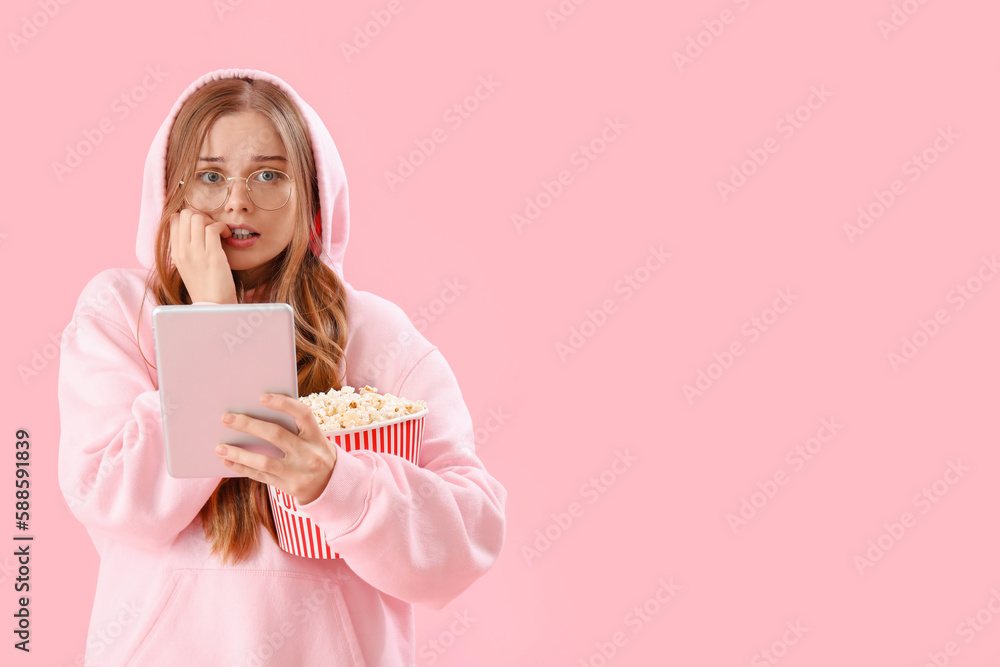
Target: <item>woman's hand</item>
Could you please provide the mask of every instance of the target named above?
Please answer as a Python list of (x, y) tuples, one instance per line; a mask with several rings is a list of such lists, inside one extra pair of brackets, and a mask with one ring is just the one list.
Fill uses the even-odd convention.
[[(298, 433), (293, 433), (281, 426), (242, 414), (225, 413), (222, 421), (230, 428), (256, 436), (273, 444), (285, 453), (284, 459), (246, 451), (238, 446), (221, 444), (215, 449), (225, 466), (248, 477), (268, 484), (295, 498), (297, 503), (306, 504), (319, 497), (328, 484), (337, 460), (337, 447), (323, 435), (310, 407), (297, 398), (279, 394), (265, 394), (260, 398), (263, 405), (294, 417)], [(226, 423), (227, 416), (233, 416), (232, 422)]]
[(238, 302), (230, 265), (223, 249), (221, 238), (230, 238), (233, 234), (226, 223), (213, 220), (209, 215), (186, 208), (170, 217), (170, 237), (171, 257), (186, 287), (192, 303), (203, 301), (224, 304), (234, 304)]

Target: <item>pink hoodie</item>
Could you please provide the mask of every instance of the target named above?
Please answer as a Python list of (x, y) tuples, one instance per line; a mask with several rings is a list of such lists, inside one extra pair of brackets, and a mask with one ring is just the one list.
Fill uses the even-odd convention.
[(260, 525), (260, 550), (249, 560), (230, 567), (210, 555), (198, 513), (221, 479), (175, 479), (167, 474), (156, 370), (144, 360), (135, 342), (137, 329), (143, 355), (155, 364), (150, 312), (156, 304), (151, 293), (138, 316), (147, 270), (153, 263), (153, 240), (164, 200), (165, 151), (168, 134), (181, 105), (197, 88), (212, 80), (238, 76), (269, 80), (285, 90), (306, 118), (315, 155), (321, 200), (323, 260), (340, 275), (349, 232), (347, 180), (336, 146), (317, 114), (283, 81), (267, 72), (230, 68), (203, 75), (183, 92), (154, 138), (146, 161), (136, 251), (142, 269), (107, 269), (85, 286), (63, 338), (58, 387), (60, 416), (59, 485), (73, 513), (85, 527), (102, 557), (84, 662), (87, 666), (270, 665), (413, 665), (415, 654), (414, 603), (441, 609), (493, 566), (504, 544), (506, 492), (476, 457), (471, 418), (452, 370), (437, 348), (420, 335), (400, 307), (371, 293), (355, 290), (345, 281), (349, 327), (345, 384), (425, 401), (429, 407), (418, 467), (398, 456), (363, 451), (341, 452), (326, 490), (315, 501), (300, 506), (320, 527), (341, 560), (308, 559), (283, 552)]

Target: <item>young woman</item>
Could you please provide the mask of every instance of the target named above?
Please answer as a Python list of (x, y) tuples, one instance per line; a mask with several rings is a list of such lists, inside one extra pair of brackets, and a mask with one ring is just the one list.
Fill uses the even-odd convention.
[[(102, 557), (86, 652), (86, 665), (412, 665), (415, 660), (414, 603), (440, 609), (494, 565), (504, 542), (506, 492), (475, 455), (472, 423), (455, 377), (442, 354), (417, 331), (401, 309), (389, 301), (349, 286), (341, 270), (349, 231), (346, 177), (336, 146), (317, 114), (281, 79), (256, 70), (226, 69), (203, 75), (183, 92), (155, 137), (146, 161), (136, 254), (143, 269), (103, 270), (85, 286), (64, 336), (59, 373), (59, 486)], [(251, 302), (288, 302), (295, 312), (299, 395), (368, 384), (385, 393), (426, 401), (428, 408), (418, 466), (393, 454), (337, 450), (322, 436), (309, 408), (294, 397), (272, 396), (266, 406), (295, 417), (296, 433), (236, 414), (229, 428), (267, 438), (286, 453), (281, 460), (229, 446), (218, 449), (220, 472), (230, 467), (241, 477), (177, 479), (167, 474), (151, 322), (154, 305)], [(306, 558), (287, 554), (278, 545), (265, 483), (289, 493), (322, 530), (339, 559)]]

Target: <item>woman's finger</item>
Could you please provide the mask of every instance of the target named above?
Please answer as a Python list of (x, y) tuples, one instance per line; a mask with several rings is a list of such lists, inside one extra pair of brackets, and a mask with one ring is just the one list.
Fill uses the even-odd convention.
[(218, 253), (217, 260), (219, 255), (225, 260), (224, 251), (222, 245), (223, 234), (231, 235), (227, 225), (221, 222), (212, 222), (205, 227), (203, 231), (203, 235), (206, 251), (206, 253)]
[(273, 485), (285, 464), (279, 459), (261, 454), (249, 452), (237, 446), (229, 444), (219, 444), (216, 449), (216, 453), (222, 464), (236, 472), (247, 476), (259, 481)]
[(205, 214), (195, 213), (191, 217), (190, 233), (192, 245), (197, 248), (198, 253), (203, 256), (208, 246), (207, 239), (206, 226), (212, 222), (211, 218)]
[[(223, 423), (229, 428), (255, 436), (271, 443), (287, 455), (289, 451), (294, 445), (296, 436), (280, 425), (254, 418), (244, 414), (236, 413), (226, 413), (223, 417)], [(226, 418), (231, 416), (232, 420), (227, 423)]]
[(298, 436), (305, 440), (315, 440), (317, 435), (324, 437), (311, 408), (296, 397), (291, 397), (283, 394), (271, 393), (261, 395), (261, 403), (268, 408), (281, 411), (294, 417), (298, 430)]
[(170, 247), (175, 252), (179, 242), (179, 235), (178, 231), (179, 225), (179, 214), (174, 212), (169, 219), (170, 233)]
[(178, 241), (180, 247), (187, 248), (190, 244), (190, 221), (191, 211), (188, 209), (182, 209), (179, 215), (178, 232)]
[(227, 223), (216, 221), (209, 224), (206, 228), (206, 230), (211, 229), (213, 233), (217, 233), (221, 238), (227, 238), (232, 236), (232, 232)]
[(241, 414), (227, 413), (223, 416), (223, 423), (229, 428), (254, 435), (275, 445), (286, 455), (282, 459), (240, 451), (227, 453), (224, 458), (233, 459), (232, 470), (267, 483), (304, 502), (308, 502), (322, 493), (337, 462), (337, 449), (321, 431), (310, 407), (297, 398), (281, 394), (271, 393), (261, 395), (261, 403), (268, 408), (289, 414), (295, 419), (297, 432), (293, 433), (282, 426)]

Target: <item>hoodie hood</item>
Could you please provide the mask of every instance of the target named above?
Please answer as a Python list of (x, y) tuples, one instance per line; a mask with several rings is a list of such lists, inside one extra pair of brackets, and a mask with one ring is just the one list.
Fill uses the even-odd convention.
[(192, 83), (179, 97), (154, 137), (145, 162), (136, 249), (136, 255), (140, 264), (147, 270), (154, 265), (154, 242), (166, 195), (165, 170), (166, 153), (169, 134), (179, 111), (187, 99), (202, 86), (212, 81), (227, 78), (248, 78), (265, 80), (281, 88), (298, 108), (305, 120), (311, 142), (317, 171), (320, 207), (321, 260), (330, 267), (343, 279), (342, 265), (349, 234), (349, 211), (346, 175), (340, 156), (332, 137), (316, 112), (283, 80), (266, 72), (250, 69), (219, 69), (204, 75)]

